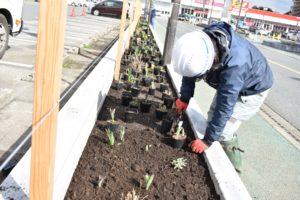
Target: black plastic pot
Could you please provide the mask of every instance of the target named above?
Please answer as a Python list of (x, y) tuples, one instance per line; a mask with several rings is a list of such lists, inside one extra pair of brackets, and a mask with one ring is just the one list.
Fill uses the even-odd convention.
[(133, 123), (136, 119), (136, 118), (138, 115), (138, 110), (136, 109), (129, 109), (131, 110), (126, 110), (125, 112), (125, 116), (124, 118), (126, 123)]
[(136, 87), (131, 87), (131, 93), (133, 97), (137, 97), (140, 93), (140, 88)]
[(174, 135), (172, 137), (173, 143), (172, 141), (173, 148), (182, 148), (184, 145), (186, 141), (186, 136), (176, 137), (178, 136)]
[(136, 79), (138, 80), (135, 80), (135, 85), (134, 83), (135, 87), (138, 87), (140, 84), (140, 80)]
[(160, 86), (160, 92), (166, 92), (164, 91), (168, 90), (168, 85), (163, 83), (161, 83)]
[(154, 97), (155, 93), (155, 90), (157, 89), (149, 88), (148, 93), (149, 95), (153, 95)]
[(132, 100), (132, 95), (128, 92), (123, 92), (122, 94), (121, 101), (121, 105), (124, 106), (129, 106), (129, 104)]
[(110, 121), (107, 121), (107, 128), (114, 133), (117, 133), (119, 129), (119, 123)]
[(173, 107), (173, 103), (174, 101), (173, 97), (164, 97), (163, 102), (164, 105), (169, 109), (171, 109)]
[(171, 129), (172, 128), (173, 120), (171, 119), (163, 119), (160, 132), (163, 134), (164, 134), (168, 133)]
[(171, 97), (171, 94), (169, 94), (165, 92), (163, 92), (162, 95), (162, 100), (164, 100), (166, 98)]
[(145, 101), (141, 101), (140, 104), (140, 111), (143, 113), (149, 113), (150, 112), (151, 104), (150, 102)]
[(168, 115), (167, 114), (167, 111), (162, 111), (158, 109), (156, 109), (156, 117), (158, 120), (162, 120), (164, 116)]
[(143, 77), (142, 80), (142, 82), (145, 87), (149, 87), (151, 85), (152, 79), (151, 77)]
[(166, 71), (160, 71), (160, 76), (165, 77), (166, 75)]
[(120, 90), (124, 88), (124, 83), (120, 82), (116, 82), (112, 84), (112, 88), (116, 90)]
[(128, 76), (129, 78), (128, 74), (123, 74), (123, 79), (124, 81), (128, 81)]
[(138, 109), (138, 105), (135, 101), (132, 101), (129, 103), (129, 107), (134, 109)]
[(156, 80), (158, 83), (162, 83), (164, 79), (162, 76), (156, 76)]
[(158, 75), (160, 71), (160, 68), (159, 67), (155, 67), (153, 71), (154, 75)]

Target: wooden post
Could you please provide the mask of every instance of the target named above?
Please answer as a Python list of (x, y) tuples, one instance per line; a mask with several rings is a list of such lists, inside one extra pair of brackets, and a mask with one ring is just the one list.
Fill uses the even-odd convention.
[(124, 33), (125, 28), (126, 16), (128, 4), (128, 0), (123, 0), (122, 16), (121, 17), (120, 29), (118, 45), (118, 49), (116, 61), (114, 76), (114, 80), (117, 81), (119, 80), (120, 72), (120, 66), (122, 54), (123, 45)]
[(128, 49), (130, 44), (130, 40), (132, 35), (132, 30), (134, 29), (134, 25), (133, 23), (135, 14), (136, 0), (134, 0), (131, 2), (130, 9), (130, 15), (129, 20), (130, 18), (130, 23), (129, 27), (127, 40), (126, 43), (126, 49)]
[(137, 12), (136, 16), (137, 14), (136, 18), (135, 27), (139, 21), (141, 14), (142, 9), (141, 2), (140, 0), (136, 0), (139, 2), (137, 2), (137, 6), (136, 11), (137, 9), (136, 14)]
[(59, 106), (60, 85), (63, 55), (63, 49), (65, 28), (67, 12), (67, 4), (66, 0), (45, 0), (40, 2), (39, 7), (40, 5), (37, 45), (36, 69), (35, 76), (34, 96), (33, 115), (33, 126), (32, 147), (31, 160), (30, 183), (30, 200), (52, 200), (54, 172), (55, 151), (57, 124), (57, 117)]
[(174, 44), (176, 33), (176, 29), (178, 17), (180, 6), (180, 0), (173, 0), (173, 6), (171, 16), (168, 21), (167, 31), (166, 33), (166, 37), (164, 45), (163, 60), (164, 65), (169, 64), (170, 64), (171, 61), (172, 51)]

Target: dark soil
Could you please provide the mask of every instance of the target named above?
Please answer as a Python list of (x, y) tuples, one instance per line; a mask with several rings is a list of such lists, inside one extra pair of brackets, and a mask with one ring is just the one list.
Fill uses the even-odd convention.
[[(155, 110), (163, 103), (159, 85), (155, 83), (156, 91), (154, 96), (148, 96), (147, 101), (152, 103), (150, 113), (138, 113), (132, 123), (125, 123), (125, 112), (128, 108), (121, 105), (121, 90), (111, 89), (105, 101), (80, 160), (66, 195), (65, 200), (121, 200), (125, 199), (122, 195), (126, 196), (130, 192), (134, 190), (140, 196), (139, 200), (146, 199), (152, 200), (156, 199), (163, 200), (207, 200), (220, 199), (217, 195), (203, 156), (198, 154), (192, 153), (188, 145), (194, 137), (188, 121), (187, 117), (183, 116), (184, 125), (183, 126), (188, 136), (186, 143), (182, 149), (174, 149), (171, 144), (171, 134), (161, 134), (160, 131), (162, 121), (156, 119)], [(126, 127), (125, 140), (124, 144), (120, 142), (119, 132), (115, 133), (116, 143), (114, 146), (109, 146), (106, 131), (107, 125), (110, 118), (109, 108), (116, 108), (116, 118), (120, 125)], [(151, 30), (141, 21), (141, 25), (135, 33), (131, 43), (129, 54), (136, 54), (138, 49), (133, 48), (135, 43), (139, 43), (137, 37), (149, 35)], [(174, 169), (170, 162), (178, 158), (183, 158), (187, 160), (187, 165), (180, 171)], [(144, 178), (145, 174), (154, 175), (154, 180), (152, 185), (148, 191), (144, 188)], [(155, 41), (149, 37), (139, 47), (142, 52), (146, 52), (146, 46), (150, 44), (155, 46)], [(137, 98), (138, 102), (145, 100), (148, 88), (141, 86), (142, 90)], [(124, 75), (126, 70), (134, 66), (123, 61), (126, 66), (122, 66), (121, 70)], [(168, 84), (169, 90), (175, 94), (171, 87), (170, 80), (164, 77)], [(177, 115), (174, 108), (169, 111), (168, 115), (173, 116)], [(142, 59), (146, 58), (149, 54), (144, 53)], [(125, 198), (128, 200), (133, 200), (133, 198)], [(141, 76), (136, 80), (142, 80)], [(152, 48), (152, 53), (156, 50)]]
[[(186, 116), (183, 116), (185, 130), (189, 134), (187, 144), (181, 149), (175, 149), (171, 147), (170, 140), (170, 136), (159, 133), (161, 121), (156, 120), (155, 113), (155, 109), (162, 101), (160, 92), (156, 90), (157, 97), (148, 96), (148, 100), (152, 102), (151, 112), (145, 114), (140, 113), (134, 123), (124, 123), (124, 113), (126, 108), (120, 105), (121, 100), (121, 92), (111, 89), (106, 99), (90, 137), (78, 165), (65, 198), (66, 200), (85, 199), (118, 200), (122, 199), (122, 194), (125, 195), (134, 189), (141, 199), (145, 198), (151, 200), (155, 199), (166, 200), (181, 200), (220, 199), (216, 193), (205, 162), (203, 156), (192, 153), (187, 145), (192, 139), (193, 135)], [(117, 120), (121, 125), (126, 127), (125, 144), (120, 144), (119, 133), (115, 134), (117, 138), (116, 144), (112, 147), (108, 145), (108, 140), (105, 130), (108, 120), (110, 119), (109, 108), (116, 108), (116, 114)], [(187, 159), (187, 166), (183, 169), (179, 171), (175, 170), (169, 162), (180, 157)], [(147, 192), (143, 187), (143, 177), (147, 174), (155, 174), (153, 184)], [(141, 93), (139, 99), (145, 98), (145, 93)], [(148, 144), (148, 151), (145, 150)], [(175, 113), (173, 109), (170, 113)]]

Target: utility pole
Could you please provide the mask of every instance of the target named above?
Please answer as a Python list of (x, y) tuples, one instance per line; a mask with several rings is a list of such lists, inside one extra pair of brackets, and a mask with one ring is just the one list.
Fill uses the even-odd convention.
[(176, 30), (178, 18), (180, 6), (180, 0), (172, 0), (173, 4), (173, 6), (171, 16), (168, 21), (168, 23), (165, 41), (164, 46), (163, 59), (163, 63), (164, 65), (172, 63), (171, 62), (172, 52), (174, 44), (176, 32)]
[(203, 6), (202, 9), (203, 13), (202, 11), (203, 17), (201, 17), (201, 24), (202, 24), (205, 14), (205, 5), (207, 0), (202, 0), (202, 2)]
[(153, 12), (154, 4), (154, 0), (148, 0), (150, 1), (149, 10), (148, 8), (148, 13), (147, 18), (148, 16), (148, 21), (150, 24), (152, 19), (150, 18), (155, 17), (151, 15), (155, 14)]
[(149, 6), (150, 0), (145, 0), (145, 5), (144, 12), (145, 20), (149, 22)]
[(243, 2), (243, 0), (242, 0), (240, 6), (239, 13), (236, 25), (236, 30), (238, 28), (238, 24), (240, 20), (241, 13)]
[(230, 16), (229, 9), (232, 3), (232, 1), (230, 0), (225, 0), (224, 8), (222, 14), (221, 20), (227, 22), (229, 22), (230, 18)]
[(214, 2), (214, 0), (213, 0), (211, 6), (210, 14), (209, 23), (208, 24), (212, 23), (211, 22), (212, 14)]

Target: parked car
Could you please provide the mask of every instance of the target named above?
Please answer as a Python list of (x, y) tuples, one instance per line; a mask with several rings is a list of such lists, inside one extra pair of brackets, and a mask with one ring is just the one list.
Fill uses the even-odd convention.
[(189, 21), (190, 17), (190, 15), (186, 13), (182, 13), (184, 14), (179, 14), (178, 19), (178, 20), (185, 21)]
[(97, 4), (103, 1), (104, 0), (89, 0), (91, 1), (87, 1), (87, 12), (90, 13), (91, 13), (92, 8)]
[(82, 6), (87, 7), (87, 2), (84, 0), (68, 0), (68, 5), (75, 6)]
[[(98, 16), (101, 15), (106, 15), (110, 16), (121, 17), (122, 13), (123, 2), (121, 1), (109, 0), (105, 0), (95, 5), (91, 10), (91, 14)], [(127, 12), (127, 16), (125, 17), (128, 17), (129, 9), (130, 5), (128, 5)]]
[(265, 29), (261, 28), (259, 29), (257, 29), (256, 32), (258, 34), (264, 35), (268, 35), (269, 33), (269, 31)]
[(287, 34), (286, 38), (293, 41), (299, 41), (300, 39), (300, 32), (299, 32), (295, 30), (290, 30)]
[(255, 33), (256, 33), (256, 30), (259, 29), (255, 26), (250, 26), (249, 29), (250, 32)]
[(281, 31), (281, 37), (283, 38), (287, 38), (287, 32), (283, 31), (282, 33)]

